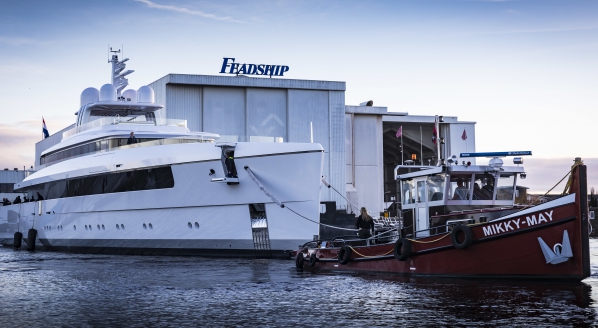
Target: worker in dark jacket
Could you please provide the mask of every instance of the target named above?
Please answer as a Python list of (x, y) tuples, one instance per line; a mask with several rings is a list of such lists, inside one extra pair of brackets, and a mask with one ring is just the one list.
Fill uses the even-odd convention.
[(374, 223), (372, 218), (367, 212), (366, 208), (362, 207), (360, 211), (360, 216), (358, 217), (355, 225), (358, 230), (359, 228), (359, 238), (366, 239), (371, 237), (374, 231)]
[(236, 167), (234, 161), (234, 157), (233, 152), (228, 151), (225, 155), (226, 157), (225, 161), (225, 165), (227, 169), (227, 174), (226, 176), (230, 178), (237, 178), (237, 174)]
[(130, 136), (127, 141), (127, 145), (132, 144), (138, 143), (138, 142), (134, 134), (134, 132), (132, 132), (131, 131)]

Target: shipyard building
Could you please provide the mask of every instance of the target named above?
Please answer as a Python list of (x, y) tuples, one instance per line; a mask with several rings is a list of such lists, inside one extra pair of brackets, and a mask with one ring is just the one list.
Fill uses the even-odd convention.
[[(319, 142), (325, 150), (323, 176), (332, 188), (321, 187), (321, 201), (335, 201), (337, 208), (354, 212), (342, 195), (358, 206), (367, 208), (372, 215), (377, 215), (389, 206), (397, 195), (394, 174), (396, 165), (435, 165), (438, 159), (436, 145), (432, 138), (435, 121), (435, 116), (416, 116), (366, 102), (358, 106), (345, 104), (346, 82), (287, 79), (279, 76), (263, 77), (251, 77), (243, 75), (199, 75), (169, 74), (149, 84), (154, 90), (156, 103), (163, 105), (160, 116), (168, 118), (186, 120), (189, 130), (217, 133), (221, 136), (220, 141), (235, 142)], [(439, 128), (439, 135), (445, 140), (438, 140), (442, 159), (465, 152), (475, 152), (475, 122), (463, 122), (454, 117), (444, 116)], [(41, 167), (39, 159), (42, 152), (60, 141), (62, 133), (58, 132), (36, 145), (36, 168)]]

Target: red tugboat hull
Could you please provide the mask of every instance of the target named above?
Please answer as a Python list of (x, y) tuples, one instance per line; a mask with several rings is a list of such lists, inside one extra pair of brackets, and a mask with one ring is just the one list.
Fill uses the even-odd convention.
[[(471, 231), (468, 241), (464, 233), (456, 234), (454, 231), (418, 239), (401, 239), (395, 243), (367, 246), (345, 246), (341, 248), (321, 248), (302, 251), (304, 256), (303, 267), (317, 270), (386, 272), (409, 275), (460, 277), (515, 278), (525, 278), (579, 281), (590, 276), (586, 176), (586, 166), (578, 165), (572, 172), (571, 194), (547, 203), (526, 209), (490, 222), (467, 226), (463, 229)], [(410, 244), (410, 250), (404, 245), (395, 249), (400, 242)], [(308, 254), (315, 254), (315, 259), (310, 260)]]

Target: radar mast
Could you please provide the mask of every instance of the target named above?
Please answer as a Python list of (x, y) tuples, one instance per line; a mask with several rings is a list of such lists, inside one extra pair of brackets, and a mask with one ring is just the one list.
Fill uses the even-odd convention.
[(126, 66), (125, 62), (129, 60), (129, 58), (125, 58), (119, 62), (118, 56), (121, 52), (121, 50), (112, 50), (112, 47), (110, 47), (110, 52), (112, 53), (111, 58), (108, 62), (112, 64), (111, 81), (112, 85), (116, 88), (118, 98), (120, 99), (121, 95), (121, 91), (128, 85), (128, 80), (124, 77), (134, 72), (133, 70), (128, 70), (123, 72)]

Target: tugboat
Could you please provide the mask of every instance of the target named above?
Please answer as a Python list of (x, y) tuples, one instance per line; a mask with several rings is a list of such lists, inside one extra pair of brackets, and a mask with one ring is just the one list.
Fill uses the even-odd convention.
[[(457, 164), (453, 157), (448, 164), (441, 163), (437, 166), (411, 166), (408, 173), (405, 166), (396, 166), (395, 173), (401, 201), (402, 220), (391, 227), (384, 227), (385, 231), (367, 239), (360, 239), (356, 236), (346, 236), (309, 242), (293, 252), (296, 268), (316, 270), (385, 272), (417, 276), (471, 277), (560, 280), (579, 281), (590, 276), (589, 245), (589, 228), (586, 167), (579, 157), (575, 159), (565, 191), (561, 197), (538, 205), (516, 205), (521, 188), (516, 185), (517, 178), (525, 178), (526, 174), (522, 166), (503, 166), (502, 156), (531, 155), (531, 152), (505, 152), (501, 153), (462, 153), (460, 157), (492, 157), (488, 165)], [(514, 164), (522, 164), (522, 157), (514, 157)]]

